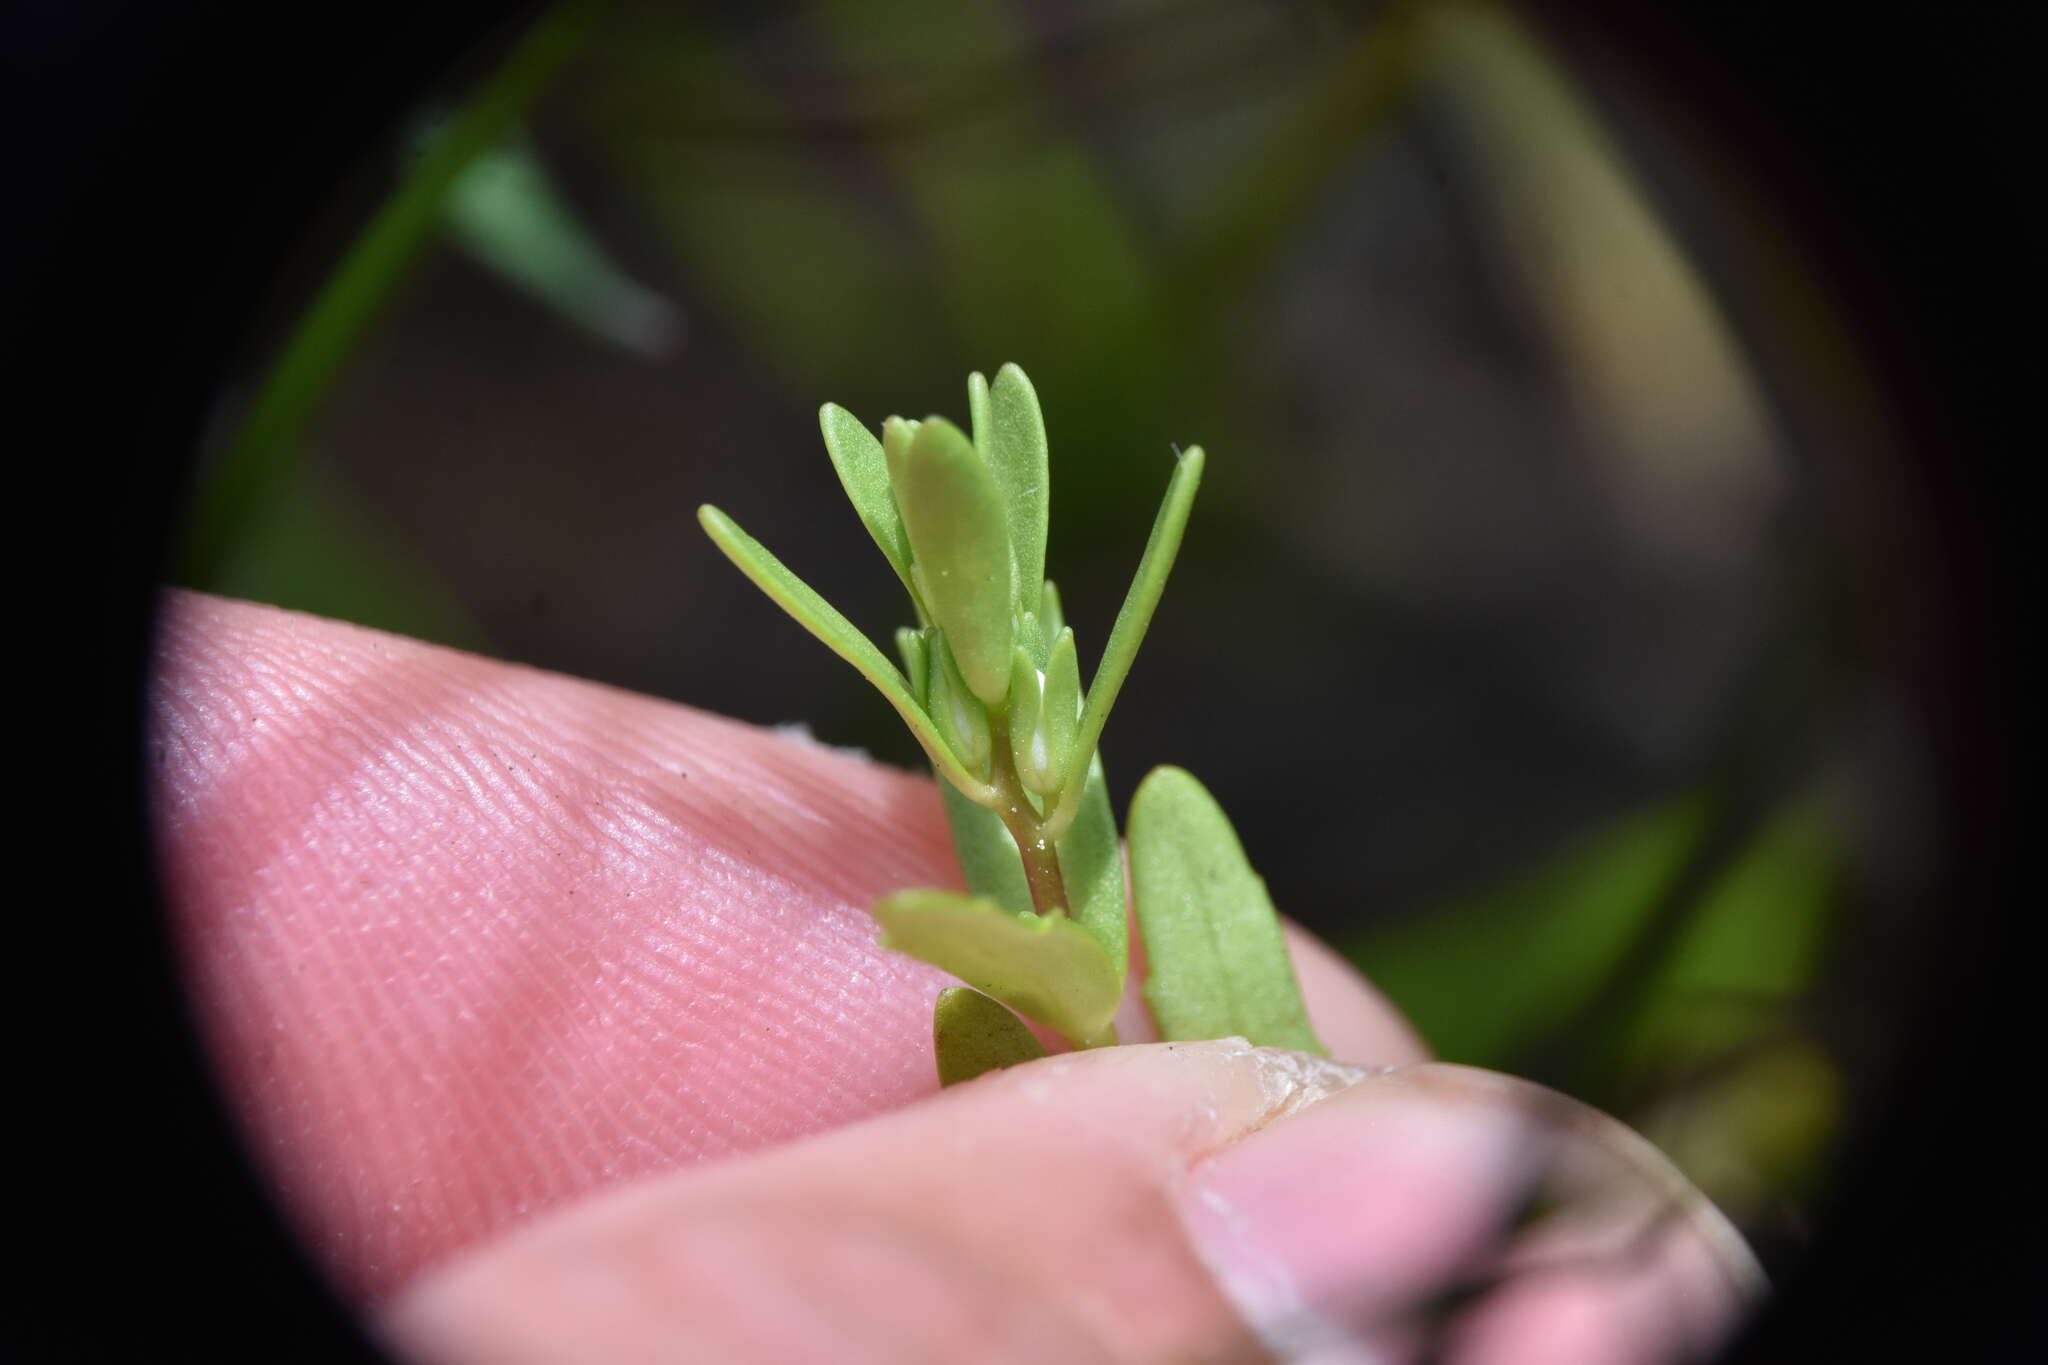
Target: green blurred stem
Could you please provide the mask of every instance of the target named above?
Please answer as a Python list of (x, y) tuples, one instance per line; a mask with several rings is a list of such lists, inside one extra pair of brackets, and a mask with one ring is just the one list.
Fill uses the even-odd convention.
[(368, 225), (308, 309), (258, 389), (212, 475), (197, 492), (178, 566), (179, 581), (198, 585), (212, 582), (246, 528), (284, 485), (310, 420), (396, 287), (441, 229), (441, 210), (452, 182), (480, 153), (497, 144), (581, 42), (596, 6), (595, 0), (569, 0), (537, 21), (502, 67), (463, 108)]
[(1045, 823), (1032, 804), (1016, 768), (1012, 752), (1009, 719), (1003, 707), (991, 711), (991, 758), (990, 783), (999, 795), (1000, 804), (993, 806), (1018, 847), (1035, 908), (1040, 915), (1067, 915), (1071, 911), (1054, 839), (1046, 832)]

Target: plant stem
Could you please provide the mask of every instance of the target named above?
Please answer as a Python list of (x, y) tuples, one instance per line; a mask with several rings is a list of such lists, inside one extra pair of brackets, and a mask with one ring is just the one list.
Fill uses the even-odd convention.
[(1043, 820), (1031, 802), (1018, 775), (1012, 752), (1008, 718), (998, 709), (991, 714), (991, 746), (990, 783), (1000, 794), (1001, 804), (995, 809), (1017, 845), (1035, 908), (1040, 915), (1069, 914), (1069, 905), (1054, 839), (1045, 833)]

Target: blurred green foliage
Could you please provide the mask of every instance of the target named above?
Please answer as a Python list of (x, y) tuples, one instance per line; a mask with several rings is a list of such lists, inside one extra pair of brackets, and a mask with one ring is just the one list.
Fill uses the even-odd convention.
[(274, 601), (279, 589), (299, 589), (286, 600), (305, 609), (348, 603), (353, 617), (397, 629), (410, 626), (445, 642), (474, 642), (480, 634), (444, 593), (413, 591), (404, 576), (389, 572), (375, 536), (352, 535), (327, 520), (336, 489), (309, 498), (303, 455), (323, 401), (442, 227), (452, 188), (506, 135), (587, 33), (594, 4), (573, 0), (537, 21), (498, 70), (423, 148), (299, 319), (197, 481), (178, 548), (176, 576), (185, 583), (231, 592), (245, 583), (263, 585)]

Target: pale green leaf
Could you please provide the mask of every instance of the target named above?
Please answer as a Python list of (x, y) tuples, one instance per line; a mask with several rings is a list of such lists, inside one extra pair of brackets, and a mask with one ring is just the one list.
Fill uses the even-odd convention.
[(1042, 668), (1045, 664), (1051, 639), (1042, 629), (1041, 618), (1034, 610), (1019, 614), (1017, 643), (1027, 654), (1034, 668)]
[[(1056, 845), (1073, 916), (1108, 952), (1121, 980), (1126, 971), (1129, 906), (1125, 889), (1123, 854), (1100, 760), (1091, 763), (1075, 819)], [(1013, 857), (1021, 875), (1021, 859)]]
[(928, 642), (927, 710), (947, 744), (970, 772), (983, 773), (991, 753), (991, 729), (987, 711), (963, 681), (943, 630), (934, 629)]
[(1054, 582), (1048, 579), (1043, 582), (1040, 602), (1037, 610), (1042, 629), (1048, 639), (1056, 637), (1065, 626), (1062, 604)]
[(907, 590), (914, 591), (910, 574), (911, 550), (890, 483), (889, 471), (880, 440), (851, 413), (836, 404), (824, 403), (819, 412), (820, 429), (830, 458), (847, 495), (862, 522)]
[(898, 627), (895, 637), (900, 657), (903, 661), (905, 676), (913, 698), (929, 712), (929, 650), (926, 633), (909, 627)]
[[(1068, 761), (1076, 768), (1092, 756), (1117, 695), (1127, 677), (1175, 559), (1205, 462), (1204, 451), (1198, 445), (1181, 452), (1133, 581), (1119, 612), (1088, 692), (1077, 737)], [(1082, 788), (1080, 783), (1067, 783), (1058, 806), (1048, 819), (1049, 832), (1058, 835), (1072, 818)]]
[(1007, 702), (1009, 735), (1013, 763), (1019, 779), (1026, 788), (1042, 797), (1057, 794), (1058, 774), (1046, 727), (1044, 712), (1044, 676), (1034, 664), (1029, 652), (1021, 641), (1014, 650), (1009, 698)]
[(941, 1088), (1047, 1055), (1043, 1046), (1018, 1017), (1002, 1004), (974, 990), (956, 987), (941, 991), (934, 1006), (933, 1042)]
[(970, 434), (977, 447), (986, 453), (991, 431), (989, 413), (989, 385), (984, 375), (977, 371), (970, 374), (968, 382), (970, 421)]
[(1121, 976), (1101, 942), (1066, 916), (1015, 915), (992, 901), (934, 889), (911, 889), (882, 898), (873, 911), (883, 930), (881, 944), (937, 966), (1082, 1047), (1114, 1042), (1113, 1020), (1121, 994)]
[(1014, 639), (1013, 569), (1001, 493), (987, 463), (962, 431), (942, 417), (931, 417), (920, 423), (894, 474), (895, 491), (913, 552), (913, 578), (935, 623), (944, 629), (959, 670), (973, 692), (991, 707), (1000, 704), (1007, 692)]
[(992, 801), (998, 796), (990, 786), (967, 772), (946, 746), (905, 679), (880, 650), (849, 621), (720, 510), (707, 504), (699, 508), (699, 522), (712, 540), (741, 571), (803, 627), (867, 678), (899, 713), (938, 771), (973, 799)]
[(1054, 785), (1042, 795), (1059, 795), (1058, 782), (1078, 768), (1073, 752), (1078, 735), (1083, 704), (1081, 693), (1077, 652), (1072, 630), (1063, 628), (1058, 633), (1048, 654), (1043, 680), (1042, 722)]
[(1004, 501), (1015, 568), (1016, 610), (1021, 612), (1039, 608), (1048, 528), (1049, 469), (1048, 444), (1041, 409), (1033, 386), (1018, 365), (1008, 363), (1000, 369), (988, 394), (986, 427), (977, 418), (976, 439), (987, 456)]
[(892, 416), (884, 420), (882, 441), (885, 465), (892, 483), (892, 490), (900, 484), (905, 475), (908, 452), (920, 423), (915, 420)]
[(1309, 1025), (1278, 918), (1263, 882), (1252, 869), (1227, 818), (1207, 791), (1185, 770), (1161, 766), (1146, 776), (1132, 800), (1129, 819), (1130, 855), (1137, 913), (1149, 969), (1144, 993), (1165, 1041), (1243, 1037), (1257, 1045), (1323, 1052)]

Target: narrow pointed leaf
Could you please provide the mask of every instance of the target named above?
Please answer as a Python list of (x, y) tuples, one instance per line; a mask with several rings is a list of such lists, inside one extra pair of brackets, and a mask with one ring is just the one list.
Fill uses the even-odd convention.
[(1005, 364), (988, 392), (988, 419), (985, 427), (977, 416), (975, 439), (985, 452), (1004, 499), (1015, 571), (1016, 608), (1020, 612), (1038, 608), (1044, 571), (1049, 502), (1048, 444), (1040, 405), (1033, 386), (1018, 365)]
[(970, 374), (968, 382), (970, 421), (970, 435), (977, 447), (986, 452), (990, 434), (989, 399), (989, 385), (984, 375), (977, 371)]
[(938, 784), (955, 850), (966, 885), (973, 895), (990, 899), (1014, 914), (1034, 914), (1035, 907), (1019, 849), (997, 812), (973, 802), (948, 783)]
[(928, 643), (927, 710), (940, 733), (966, 769), (978, 775), (983, 772), (991, 754), (991, 728), (986, 710), (961, 677), (943, 630), (934, 630)]
[(1025, 651), (1033, 667), (1039, 669), (1044, 668), (1052, 637), (1044, 631), (1040, 617), (1034, 610), (1019, 614), (1017, 641), (1018, 646)]
[(1121, 976), (1099, 941), (1069, 918), (1013, 914), (991, 901), (933, 889), (914, 889), (895, 893), (880, 900), (872, 912), (883, 928), (882, 945), (906, 953), (949, 972), (1083, 1047), (1114, 1041), (1112, 1023), (1121, 993)]
[(944, 629), (958, 669), (974, 693), (990, 706), (999, 705), (1007, 692), (1014, 635), (1013, 569), (1001, 493), (988, 465), (965, 435), (944, 418), (932, 417), (920, 423), (894, 474), (895, 492), (912, 548), (913, 579), (936, 624)]
[(928, 691), (929, 650), (925, 632), (907, 627), (898, 627), (895, 638), (899, 654), (903, 661), (905, 678), (914, 699), (929, 712)]
[[(1069, 763), (1077, 767), (1092, 757), (1109, 713), (1130, 670), (1175, 559), (1205, 462), (1204, 451), (1197, 445), (1181, 452), (1129, 592), (1124, 600), (1087, 693), (1085, 708)], [(1083, 784), (1069, 782), (1059, 804), (1048, 820), (1049, 832), (1057, 836), (1072, 818)]]
[(1046, 1056), (1045, 1048), (1016, 1015), (996, 1000), (971, 989), (956, 987), (940, 992), (933, 1011), (933, 1042), (941, 1088), (952, 1086), (990, 1072)]
[(1208, 792), (1185, 770), (1161, 766), (1145, 777), (1131, 803), (1128, 832), (1136, 908), (1149, 966), (1144, 994), (1165, 1041), (1243, 1036), (1256, 1045), (1323, 1052), (1309, 1025), (1278, 918), (1263, 882), (1252, 869), (1229, 822)]
[(998, 795), (984, 782), (967, 772), (951, 753), (909, 687), (908, 681), (863, 633), (720, 510), (707, 504), (699, 508), (699, 522), (712, 540), (741, 571), (804, 628), (866, 677), (896, 709), (937, 769), (948, 780), (974, 799), (994, 801)]
[(826, 448), (844, 489), (860, 519), (906, 588), (911, 589), (911, 552), (891, 486), (881, 442), (851, 412), (829, 402), (820, 408), (819, 423)]
[(1060, 598), (1054, 583), (1048, 579), (1043, 582), (1040, 602), (1037, 609), (1042, 628), (1049, 639), (1057, 636), (1066, 625)]
[(1052, 644), (1043, 673), (1041, 719), (1050, 768), (1049, 787), (1039, 794), (1050, 797), (1060, 795), (1059, 783), (1079, 768), (1073, 752), (1078, 735), (1082, 705), (1077, 653), (1072, 630), (1062, 629)]
[(1034, 664), (1028, 652), (1021, 643), (1014, 649), (1010, 692), (1007, 704), (1012, 759), (1020, 780), (1027, 789), (1041, 796), (1056, 795), (1058, 774), (1047, 728), (1044, 704), (1044, 676)]
[[(1123, 854), (1100, 760), (1089, 767), (1085, 789), (1074, 820), (1056, 846), (1074, 920), (1101, 944), (1110, 956), (1121, 982), (1126, 971), (1129, 905), (1126, 895)], [(1021, 860), (1012, 854), (1021, 879)], [(993, 812), (983, 812), (998, 821)]]

